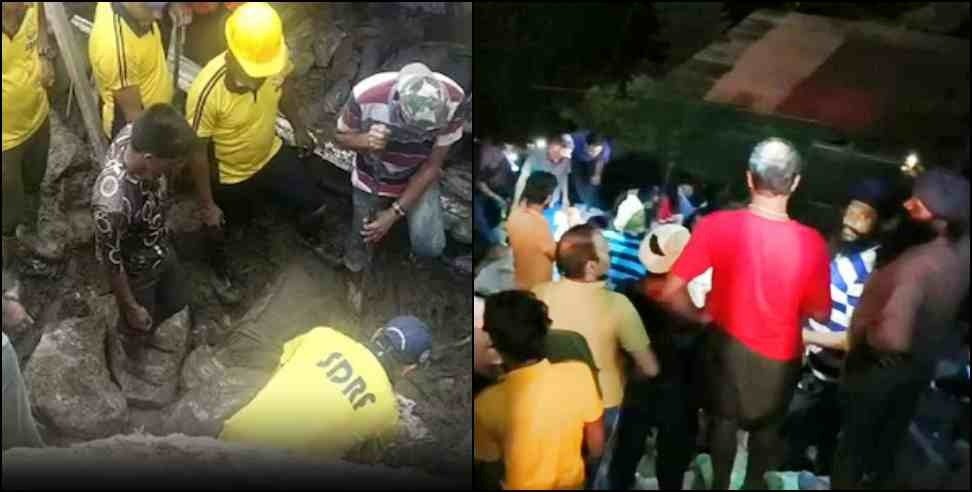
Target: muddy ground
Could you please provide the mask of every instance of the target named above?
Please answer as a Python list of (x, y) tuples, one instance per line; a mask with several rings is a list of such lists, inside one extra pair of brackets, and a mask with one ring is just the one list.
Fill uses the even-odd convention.
[[(281, 343), (316, 326), (331, 326), (362, 340), (382, 324), (396, 315), (413, 314), (431, 325), (437, 346), (446, 347), (468, 336), (471, 322), (470, 278), (441, 261), (410, 261), (407, 228), (398, 226), (376, 256), (374, 272), (365, 303), (366, 309), (360, 319), (353, 315), (346, 301), (344, 275), (326, 266), (298, 242), (291, 217), (284, 211), (268, 206), (229, 246), (234, 270), (246, 283), (242, 284), (243, 302), (234, 307), (223, 307), (209, 285), (209, 271), (203, 256), (203, 238), (199, 232), (177, 233), (173, 239), (185, 269), (195, 317), (191, 349), (206, 343), (218, 349), (228, 338), (238, 321), (253, 308), (254, 302), (273, 294), (259, 320), (262, 330)], [(389, 449), (383, 461), (386, 465), (416, 467), (437, 474), (462, 473), (472, 458), (459, 453), (471, 434), (471, 348), (467, 344), (459, 349), (441, 351), (431, 367), (395, 389), (417, 403), (416, 412), (430, 432), (428, 439), (417, 442), (401, 442)], [(38, 316), (39, 326), (48, 327), (63, 319), (89, 316), (88, 300), (111, 293), (93, 253), (93, 246), (88, 244), (71, 250), (65, 262), (51, 278), (23, 276), (25, 304)], [(328, 240), (341, 242), (349, 226), (350, 198), (333, 192), (328, 198), (330, 210), (325, 230)], [(137, 410), (130, 412), (127, 432), (143, 431), (151, 435), (161, 419), (161, 411)], [(180, 194), (169, 219), (192, 222), (193, 197)], [(48, 433), (47, 442), (56, 445), (76, 445), (79, 441)], [(452, 257), (468, 254), (468, 247), (450, 243), (447, 254)], [(20, 353), (25, 362), (30, 353)], [(313, 165), (328, 166), (322, 160)]]

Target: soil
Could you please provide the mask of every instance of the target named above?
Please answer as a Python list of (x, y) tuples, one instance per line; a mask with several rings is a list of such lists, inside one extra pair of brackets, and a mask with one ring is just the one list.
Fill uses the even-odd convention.
[[(455, 271), (443, 261), (411, 260), (407, 229), (402, 224), (396, 227), (378, 251), (361, 318), (353, 314), (346, 300), (345, 274), (326, 266), (298, 242), (292, 219), (286, 212), (269, 206), (231, 243), (229, 248), (234, 271), (242, 281), (243, 302), (232, 308), (221, 306), (209, 285), (209, 269), (203, 258), (203, 239), (200, 233), (190, 233), (172, 238), (188, 277), (195, 320), (193, 347), (205, 342), (218, 348), (232, 331), (234, 324), (250, 311), (255, 302), (276, 291), (258, 321), (279, 344), (320, 325), (333, 327), (363, 341), (383, 323), (398, 315), (412, 314), (429, 323), (437, 346), (448, 347), (468, 337), (472, 311), (468, 276)], [(466, 473), (472, 454), (463, 443), (471, 434), (471, 346), (465, 345), (458, 349), (439, 351), (432, 365), (396, 387), (397, 392), (416, 402), (416, 413), (431, 432), (429, 438), (420, 442), (400, 442), (388, 449), (383, 463), (392, 467), (416, 467), (438, 476)], [(23, 278), (25, 304), (30, 307), (45, 306), (36, 316), (43, 327), (57, 320), (89, 315), (86, 300), (110, 293), (110, 288), (102, 275), (90, 245), (71, 251), (65, 264), (54, 278)], [(331, 195), (326, 230), (327, 240), (340, 244), (349, 226), (350, 198)], [(160, 412), (138, 410), (130, 418), (129, 433), (141, 430), (151, 434), (152, 422), (158, 422)], [(466, 245), (450, 244), (446, 255), (451, 257), (470, 254)], [(59, 436), (45, 436), (50, 444), (63, 446), (79, 444)], [(457, 450), (456, 456), (443, 457), (443, 450)], [(192, 200), (191, 196), (179, 196), (180, 201)]]

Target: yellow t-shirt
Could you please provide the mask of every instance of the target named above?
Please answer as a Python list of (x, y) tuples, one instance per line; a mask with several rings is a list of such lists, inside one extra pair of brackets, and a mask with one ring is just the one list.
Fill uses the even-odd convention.
[(633, 353), (648, 350), (650, 341), (640, 317), (635, 308), (626, 297), (605, 288), (603, 282), (587, 283), (564, 279), (558, 282), (550, 282), (534, 287), (533, 292), (547, 304), (553, 328), (572, 331), (582, 334), (587, 341), (599, 370), (599, 378), (606, 408), (618, 406), (622, 401), (626, 379), (622, 350)]
[(34, 2), (27, 9), (19, 31), (11, 39), (3, 32), (2, 37), (2, 150), (7, 151), (24, 143), (43, 125), (49, 114), (50, 108), (46, 93), (42, 85), (39, 54), (39, 29), (38, 8)]
[(292, 68), (290, 64), (281, 74), (268, 78), (257, 92), (240, 94), (232, 92), (226, 86), (226, 62), (225, 53), (216, 57), (202, 70), (190, 89), (185, 112), (195, 132), (201, 138), (213, 138), (222, 184), (236, 184), (247, 180), (257, 173), (275, 156), (282, 146), (282, 141), (274, 132), (285, 78)]
[(89, 56), (102, 103), (103, 127), (106, 135), (110, 135), (115, 115), (114, 93), (124, 88), (138, 86), (144, 108), (155, 104), (172, 102), (174, 89), (172, 76), (168, 67), (158, 23), (153, 23), (151, 30), (139, 37), (124, 18), (113, 9), (111, 2), (98, 2), (89, 44)]
[(338, 459), (357, 446), (373, 438), (387, 443), (397, 437), (399, 417), (396, 397), (390, 381), (381, 364), (369, 349), (350, 338), (330, 328), (317, 328), (285, 344), (279, 368), (271, 380), (249, 404), (225, 423), (220, 440), (259, 445), (295, 451), (309, 456)]
[(477, 461), (488, 462), (503, 461), (505, 466), (504, 488), (508, 490), (584, 489), (585, 469), (582, 451), (585, 424), (596, 422), (602, 415), (603, 409), (590, 368), (583, 363), (569, 362), (552, 364), (546, 359), (534, 365), (516, 370), (506, 375), (500, 383), (485, 390), (476, 398), (474, 406), (474, 456)]

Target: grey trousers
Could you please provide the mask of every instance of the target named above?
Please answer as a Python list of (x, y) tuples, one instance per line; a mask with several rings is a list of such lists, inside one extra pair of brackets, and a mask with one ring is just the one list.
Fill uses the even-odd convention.
[[(412, 209), (408, 211), (407, 219), (409, 227), (412, 248), (416, 255), (424, 257), (437, 257), (442, 255), (446, 246), (446, 238), (439, 183), (432, 183)], [(358, 273), (368, 269), (373, 259), (374, 246), (366, 244), (361, 234), (365, 220), (372, 214), (376, 214), (391, 207), (394, 199), (370, 194), (355, 188), (353, 194), (353, 214), (351, 231), (346, 242), (344, 258), (345, 266), (352, 272)]]
[(44, 447), (32, 415), (26, 388), (18, 363), (18, 358), (5, 333), (2, 337), (2, 449), (5, 450), (16, 447)]

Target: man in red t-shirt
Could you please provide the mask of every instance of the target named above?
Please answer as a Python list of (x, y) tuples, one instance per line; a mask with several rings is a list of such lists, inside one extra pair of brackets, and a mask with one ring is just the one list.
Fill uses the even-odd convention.
[(789, 218), (787, 208), (789, 198), (800, 182), (801, 159), (791, 143), (775, 138), (758, 143), (750, 159), (746, 178), (753, 198), (748, 209), (718, 212), (700, 220), (667, 280), (661, 295), (662, 301), (675, 311), (690, 314), (691, 309), (685, 287), (689, 281), (712, 267), (712, 289), (707, 299), (706, 310), (716, 328), (708, 336), (704, 370), (709, 387), (709, 411), (713, 417), (712, 452), (714, 479), (713, 489), (728, 489), (731, 470), (737, 447), (736, 436), (739, 427), (750, 432), (746, 487), (764, 488), (763, 475), (781, 454), (776, 451), (779, 426), (799, 376), (803, 346), (801, 325), (807, 317), (823, 322), (828, 321), (831, 308), (829, 258), (826, 243), (819, 233)]

